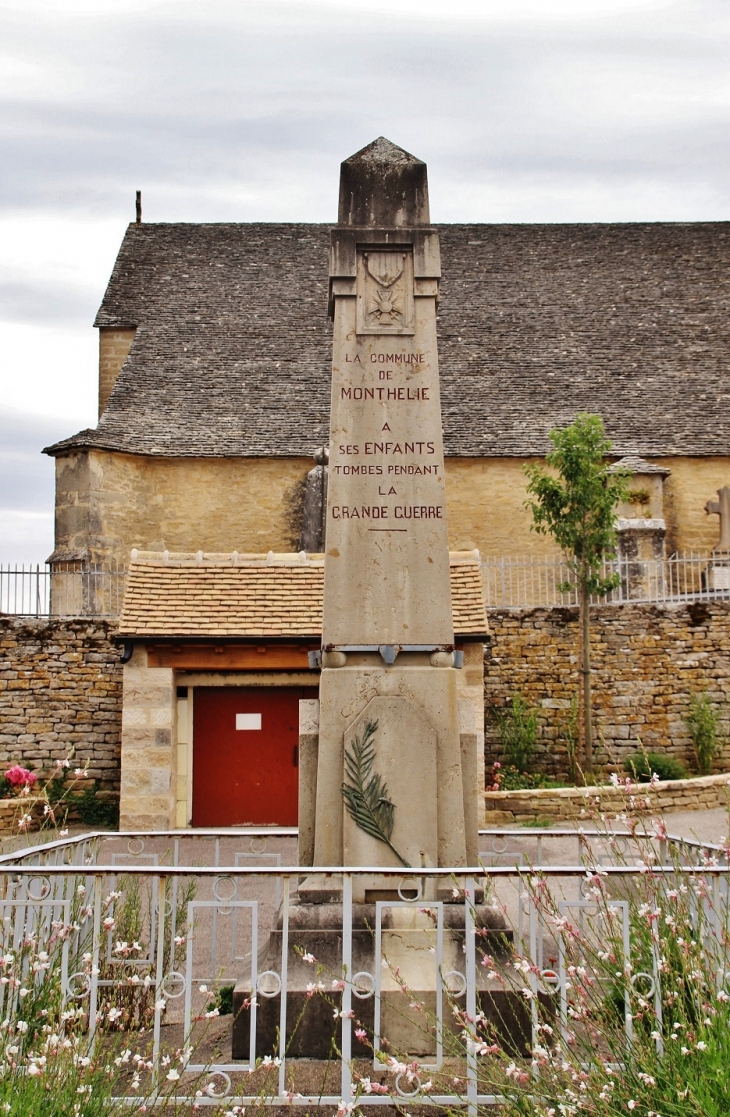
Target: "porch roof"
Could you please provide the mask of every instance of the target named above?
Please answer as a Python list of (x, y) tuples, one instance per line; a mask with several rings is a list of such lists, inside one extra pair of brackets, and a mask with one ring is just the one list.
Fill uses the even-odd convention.
[[(324, 557), (301, 554), (260, 555), (184, 554), (131, 552), (118, 637), (140, 639), (261, 639), (320, 640), (321, 634), (324, 572)], [(483, 639), (488, 630), (478, 551), (450, 553), (452, 601), (455, 635), (459, 639)]]

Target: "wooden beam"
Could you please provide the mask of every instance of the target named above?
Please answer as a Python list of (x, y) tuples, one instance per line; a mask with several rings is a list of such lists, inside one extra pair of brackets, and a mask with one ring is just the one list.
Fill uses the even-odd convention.
[(171, 667), (183, 670), (250, 670), (255, 671), (278, 670), (309, 670), (307, 647), (272, 644), (266, 645), (220, 644), (190, 645), (148, 645), (148, 666), (153, 667)]

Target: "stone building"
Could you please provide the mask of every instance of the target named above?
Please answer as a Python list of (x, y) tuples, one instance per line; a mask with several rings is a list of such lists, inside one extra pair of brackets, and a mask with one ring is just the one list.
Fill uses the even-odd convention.
[[(663, 471), (650, 518), (666, 522), (666, 550), (710, 549), (717, 540), (717, 522), (703, 506), (730, 479), (730, 387), (727, 374), (730, 334), (730, 229), (726, 222), (568, 225), (439, 225), (442, 261), (439, 336), (450, 546), (487, 555), (545, 553), (551, 542), (532, 532), (524, 501), (523, 463), (545, 454), (550, 428), (568, 423), (581, 410), (601, 413), (618, 455), (638, 455)], [(268, 553), (299, 550), (304, 483), (316, 448), (327, 440), (332, 327), (327, 316), (329, 226), (317, 224), (190, 224), (133, 224), (128, 228), (96, 321), (100, 339), (99, 424), (47, 449), (57, 459), (56, 560), (127, 561), (132, 550)]]
[[(124, 643), (121, 749), (122, 823), (143, 828), (296, 820), (297, 704), (318, 685), (306, 653), (317, 649), (321, 631), (321, 558), (315, 554), (325, 492), (332, 340), (327, 310), (330, 226), (318, 224), (133, 224), (128, 228), (95, 324), (99, 331), (99, 424), (46, 449), (56, 460), (56, 534), (51, 566), (61, 574), (72, 563), (128, 565), (126, 600), (116, 637)], [(547, 554), (551, 541), (530, 531), (523, 465), (546, 454), (549, 431), (584, 411), (601, 413), (617, 456), (633, 472), (632, 496), (617, 514), (631, 586), (640, 584), (652, 559), (681, 549), (709, 550), (717, 540), (717, 524), (704, 505), (730, 478), (729, 386), (730, 229), (726, 223), (587, 225), (442, 225), (438, 338), (455, 635), (465, 663), (460, 685), (461, 734), (478, 748), (483, 782), (485, 609), (478, 561), (481, 556)], [(261, 735), (262, 719), (277, 719), (277, 748)], [(225, 736), (227, 762), (223, 795), (216, 765)], [(381, 139), (368, 149), (378, 159), (399, 151)], [(264, 781), (248, 806), (240, 789)]]

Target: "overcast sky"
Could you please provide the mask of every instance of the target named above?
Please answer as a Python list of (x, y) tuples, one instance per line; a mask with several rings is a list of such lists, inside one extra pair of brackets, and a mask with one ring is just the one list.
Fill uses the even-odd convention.
[(38, 453), (44, 444), (96, 423), (97, 337), (91, 326), (127, 222), (134, 216), (134, 189), (142, 190), (145, 221), (335, 220), (339, 162), (382, 133), (428, 162), (433, 221), (536, 222), (727, 219), (730, 215), (730, 1), (717, 0), (178, 0), (0, 0), (0, 110), (2, 117), (0, 216), (0, 562), (44, 561), (52, 548), (53, 464)]

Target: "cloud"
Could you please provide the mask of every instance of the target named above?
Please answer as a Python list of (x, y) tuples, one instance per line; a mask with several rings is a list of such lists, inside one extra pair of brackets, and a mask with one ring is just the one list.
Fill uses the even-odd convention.
[(4, 510), (49, 515), (53, 509), (54, 483), (54, 461), (41, 453), (43, 447), (68, 435), (67, 421), (38, 418), (15, 410), (1, 409), (0, 414), (0, 505)]
[(7, 565), (43, 563), (53, 549), (54, 461), (41, 454), (42, 447), (68, 433), (64, 421), (38, 418), (5, 408), (0, 411), (0, 515), (3, 527), (0, 536), (0, 563)]
[(90, 319), (90, 302), (87, 292), (71, 285), (31, 280), (27, 281), (11, 276), (5, 280), (0, 270), (0, 319), (12, 322), (30, 323), (42, 326), (61, 324), (67, 326), (88, 326)]
[[(12, 510), (18, 547), (23, 549), (52, 507), (52, 464), (36, 453), (40, 446), (95, 422), (96, 338), (91, 325), (127, 223), (134, 216), (134, 191), (141, 187), (145, 221), (334, 220), (339, 162), (382, 133), (428, 162), (433, 220), (518, 222), (725, 219), (730, 209), (730, 85), (727, 66), (730, 14), (726, 0), (449, 0), (205, 0), (17, 0), (4, 0), (0, 17), (0, 336), (2, 400), (17, 413), (0, 431), (10, 449), (0, 461), (0, 507)], [(56, 416), (53, 434), (40, 430), (48, 415)]]
[[(435, 211), (448, 212), (449, 188), (483, 184), (485, 174), (548, 172), (539, 214), (514, 211), (512, 220), (550, 220), (568, 194), (581, 220), (650, 215), (624, 202), (608, 208), (600, 184), (608, 173), (617, 184), (656, 178), (660, 194), (673, 189), (674, 217), (721, 216), (695, 211), (699, 180), (710, 180), (713, 206), (727, 209), (728, 151), (723, 139), (730, 107), (726, 62), (730, 28), (727, 10), (715, 2), (604, 4), (501, 2), (456, 4), (453, 19), (435, 19), (439, 6), (410, 3), (231, 3), (216, 0), (206, 5), (101, 5), (94, 13), (59, 3), (53, 19), (30, 8), (9, 15), (4, 48), (17, 73), (0, 98), (5, 134), (5, 204), (35, 208), (57, 203), (68, 210), (132, 214), (133, 189), (142, 186), (149, 219), (329, 219), (333, 216), (338, 161), (381, 132), (427, 159), (435, 181), (444, 182), (443, 200), (432, 190)], [(476, 206), (477, 191), (471, 191), (472, 208), (448, 219), (489, 219), (489, 199)]]

